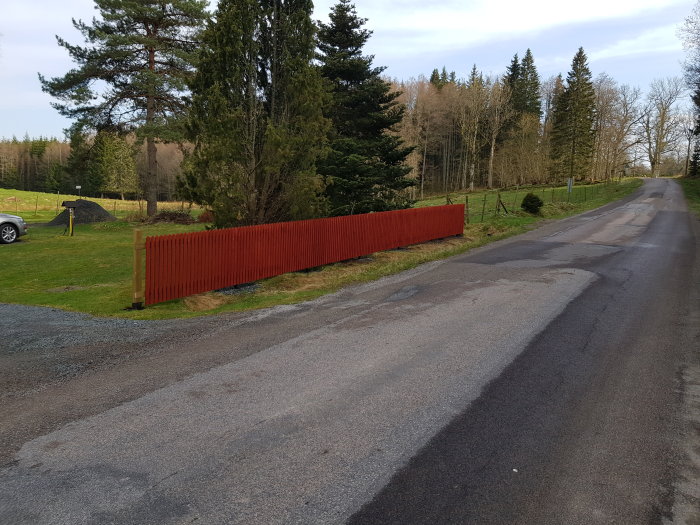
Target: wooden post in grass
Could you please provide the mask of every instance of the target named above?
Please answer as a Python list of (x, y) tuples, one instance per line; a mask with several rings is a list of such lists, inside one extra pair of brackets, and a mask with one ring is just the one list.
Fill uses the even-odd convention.
[(470, 223), (469, 201), (468, 195), (465, 195), (465, 223), (468, 224)]
[(132, 309), (140, 310), (144, 308), (145, 297), (144, 288), (143, 261), (143, 254), (145, 250), (145, 246), (142, 229), (134, 229), (133, 259), (133, 292)]
[(499, 195), (499, 200), (500, 206), (501, 206), (503, 210), (506, 215), (509, 215), (509, 213), (504, 203), (500, 197), (500, 192)]
[(482, 224), (484, 221), (484, 217), (485, 213), (486, 201), (487, 195), (488, 194), (484, 193), (484, 196), (482, 208), (481, 220)]

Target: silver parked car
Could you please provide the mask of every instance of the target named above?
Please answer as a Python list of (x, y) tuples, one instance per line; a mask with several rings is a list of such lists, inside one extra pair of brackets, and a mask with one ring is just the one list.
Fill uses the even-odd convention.
[(15, 242), (19, 237), (27, 233), (27, 225), (23, 219), (18, 216), (0, 213), (0, 244), (7, 244)]

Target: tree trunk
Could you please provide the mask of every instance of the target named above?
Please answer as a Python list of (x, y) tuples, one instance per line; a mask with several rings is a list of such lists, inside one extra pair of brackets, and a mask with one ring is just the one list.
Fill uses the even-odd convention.
[[(150, 136), (146, 138), (147, 144), (147, 171), (143, 186), (144, 191), (147, 204), (146, 212), (149, 217), (154, 216), (157, 212), (157, 152), (154, 137)], [(153, 95), (149, 94), (146, 101), (146, 126), (151, 125), (155, 120), (155, 100)], [(155, 48), (151, 47), (148, 51), (149, 61), (149, 70), (155, 71)]]
[(490, 151), (488, 171), (488, 188), (493, 190), (493, 164), (495, 152), (496, 139), (496, 135), (493, 135), (491, 140)]
[(157, 151), (154, 137), (147, 137), (147, 171), (146, 178), (144, 182), (144, 191), (147, 204), (146, 210), (149, 217), (154, 216), (157, 212)]

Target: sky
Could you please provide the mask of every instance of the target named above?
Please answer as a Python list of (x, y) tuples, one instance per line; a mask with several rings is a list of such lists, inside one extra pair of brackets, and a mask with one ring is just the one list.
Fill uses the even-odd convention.
[[(587, 0), (584, 4), (554, 0), (490, 0), (355, 0), (358, 16), (368, 19), (366, 27), (374, 32), (366, 47), (366, 53), (374, 55), (374, 65), (386, 67), (385, 75), (398, 80), (429, 76), (433, 69), (445, 67), (465, 78), (474, 64), (486, 74), (501, 75), (516, 52), (521, 57), (530, 48), (542, 80), (559, 73), (566, 76), (578, 47), (585, 49), (593, 76), (605, 72), (621, 84), (628, 84), (645, 90), (653, 79), (682, 75), (683, 49), (676, 31), (695, 6), (696, 0)], [(51, 107), (51, 97), (41, 91), (37, 73), (50, 77), (64, 75), (73, 65), (65, 50), (56, 44), (55, 34), (74, 44), (83, 44), (82, 37), (72, 26), (71, 18), (90, 20), (96, 13), (93, 0), (3, 0), (0, 22), (0, 138), (45, 136), (63, 138), (63, 131), (71, 124)], [(317, 0), (315, 4), (315, 18), (325, 20), (335, 0)]]

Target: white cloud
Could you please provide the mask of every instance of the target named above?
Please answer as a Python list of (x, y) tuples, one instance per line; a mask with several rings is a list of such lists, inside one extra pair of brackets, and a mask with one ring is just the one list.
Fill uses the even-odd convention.
[[(547, 30), (569, 26), (576, 32), (578, 24), (609, 20), (614, 21), (645, 17), (645, 31), (634, 37), (616, 38), (614, 34), (580, 35), (591, 61), (632, 56), (657, 55), (661, 52), (681, 49), (669, 19), (659, 22), (663, 27), (654, 29), (649, 20), (670, 10), (689, 13), (696, 0), (588, 0), (582, 10), (579, 4), (550, 0), (537, 0), (529, 2), (507, 0), (354, 0), (359, 16), (369, 19), (367, 27), (375, 32), (367, 47), (367, 52), (377, 54), (376, 63), (389, 66), (388, 73), (406, 77), (423, 73), (418, 63), (440, 64), (443, 56), (462, 54), (465, 48), (480, 45), (482, 50), (491, 43), (520, 38), (533, 47)], [(48, 76), (61, 75), (74, 66), (65, 50), (57, 46), (54, 35), (60, 35), (73, 44), (82, 44), (82, 38), (72, 26), (71, 18), (90, 20), (96, 13), (93, 0), (2, 0), (0, 27), (0, 100), (11, 101), (0, 107), (0, 126), (9, 119), (12, 107), (32, 108), (48, 122), (57, 120), (56, 112), (49, 106), (50, 98), (42, 93), (36, 74), (38, 70)], [(559, 71), (567, 71), (575, 50), (548, 45), (535, 49), (537, 68), (546, 68), (547, 63), (556, 63)], [(331, 7), (338, 0), (316, 0), (315, 18), (326, 19)], [(483, 68), (487, 56), (469, 56), (468, 63), (478, 62)], [(14, 126), (8, 129), (0, 129), (0, 136), (15, 133)], [(44, 130), (39, 133), (60, 133), (61, 125), (53, 124), (58, 130)], [(402, 64), (404, 69), (396, 72), (396, 64)], [(505, 62), (497, 56), (494, 63)]]
[(615, 58), (620, 58), (628, 56), (653, 54), (674, 52), (678, 52), (682, 50), (682, 45), (676, 35), (677, 24), (650, 29), (633, 38), (619, 40), (601, 49), (591, 52), (589, 58), (593, 61)]
[[(437, 51), (455, 49), (486, 42), (490, 40), (522, 36), (569, 24), (591, 22), (632, 17), (655, 10), (660, 10), (679, 5), (692, 5), (688, 0), (590, 0), (582, 10), (579, 4), (562, 2), (558, 0), (543, 0), (528, 2), (508, 0), (497, 2), (485, 0), (459, 1), (454, 0), (421, 2), (413, 0), (357, 0), (356, 4), (359, 16), (369, 18), (368, 27), (375, 31), (372, 48), (381, 48), (383, 56), (400, 55), (413, 51)], [(332, 1), (325, 0), (316, 3), (317, 16), (325, 20)]]

